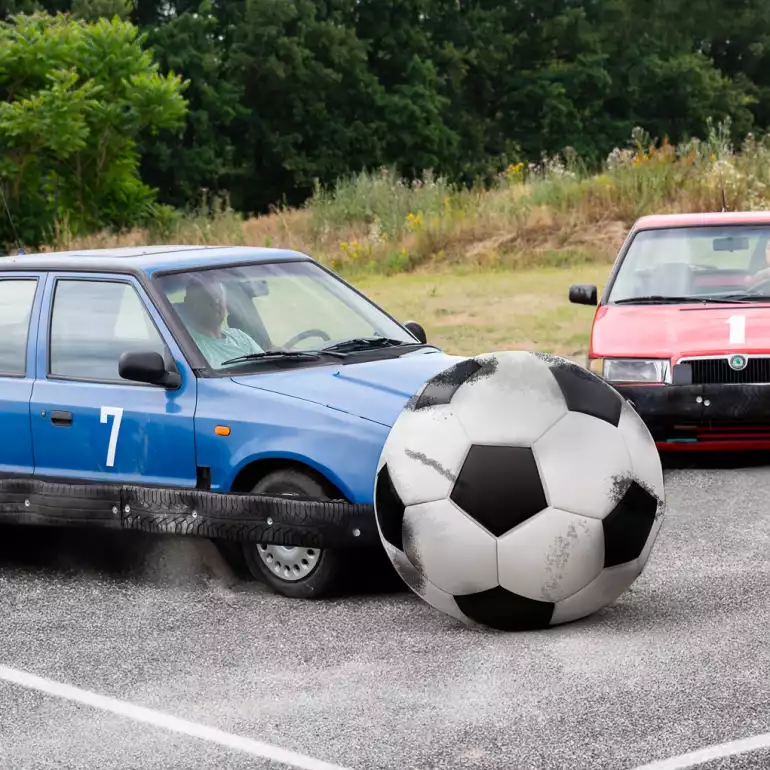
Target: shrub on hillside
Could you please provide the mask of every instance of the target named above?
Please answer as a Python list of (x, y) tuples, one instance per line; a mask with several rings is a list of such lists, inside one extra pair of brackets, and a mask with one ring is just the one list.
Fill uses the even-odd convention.
[(566, 265), (613, 258), (628, 228), (638, 216), (651, 213), (713, 211), (722, 207), (722, 189), (730, 210), (754, 210), (770, 208), (770, 137), (748, 136), (737, 151), (728, 140), (730, 125), (710, 127), (706, 138), (674, 146), (665, 139), (658, 142), (637, 128), (628, 147), (613, 150), (599, 169), (594, 171), (572, 150), (534, 164), (513, 163), (500, 172), (489, 187), (460, 188), (441, 176), (428, 175), (420, 180), (404, 180), (388, 169), (345, 178), (328, 188), (317, 187), (314, 195), (302, 210), (281, 210), (245, 223), (227, 206), (182, 214), (163, 228), (155, 227), (148, 235), (177, 242), (233, 242), (301, 249), (341, 271), (397, 273), (428, 265), (501, 266)]

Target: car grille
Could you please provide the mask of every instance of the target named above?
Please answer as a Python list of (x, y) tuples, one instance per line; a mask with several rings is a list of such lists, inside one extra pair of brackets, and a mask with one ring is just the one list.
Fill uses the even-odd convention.
[(726, 358), (715, 358), (687, 361), (692, 367), (692, 384), (732, 384), (755, 383), (770, 383), (770, 358), (749, 358), (746, 368), (740, 371), (735, 371), (730, 367)]

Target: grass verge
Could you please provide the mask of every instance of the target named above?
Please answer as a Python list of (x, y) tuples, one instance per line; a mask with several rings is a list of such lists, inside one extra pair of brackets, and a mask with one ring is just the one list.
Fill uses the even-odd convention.
[(595, 283), (602, 289), (609, 272), (607, 265), (583, 265), (572, 269), (546, 268), (516, 271), (457, 271), (425, 272), (387, 277), (372, 275), (346, 276), (349, 281), (400, 321), (415, 320), (423, 325), (430, 341), (450, 353), (469, 355), (502, 350), (523, 349), (554, 353), (573, 358), (586, 356), (593, 308), (569, 304), (568, 291), (570, 283)]

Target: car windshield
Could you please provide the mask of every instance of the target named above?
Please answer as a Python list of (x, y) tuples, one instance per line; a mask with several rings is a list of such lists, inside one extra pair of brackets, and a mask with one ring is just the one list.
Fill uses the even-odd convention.
[(165, 275), (157, 279), (163, 292), (212, 369), (228, 368), (245, 360), (264, 361), (292, 355), (298, 361), (312, 360), (310, 353), (334, 346), (339, 350), (376, 350), (379, 342), (388, 342), (390, 346), (418, 344), (411, 335), (382, 311), (343, 282), (311, 261), (293, 261), (242, 265), (218, 269), (208, 269)]
[(770, 226), (736, 226), (708, 226), (675, 228), (641, 231), (634, 237), (618, 271), (608, 299), (610, 303), (642, 301), (715, 300), (722, 298), (761, 299), (770, 297)]

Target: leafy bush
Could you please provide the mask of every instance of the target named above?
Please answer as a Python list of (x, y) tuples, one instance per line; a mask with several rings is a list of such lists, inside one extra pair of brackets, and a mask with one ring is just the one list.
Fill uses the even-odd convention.
[[(116, 17), (88, 23), (65, 15), (17, 15), (9, 22), (0, 23), (0, 176), (22, 240), (33, 247), (57, 237), (66, 219), (66, 230), (75, 238), (105, 227), (123, 231), (150, 216), (156, 193), (140, 180), (136, 139), (142, 130), (158, 131), (182, 126), (187, 108), (181, 79), (173, 74), (161, 75), (135, 26)], [(4, 216), (0, 222), (0, 243), (11, 241), (10, 227)]]

